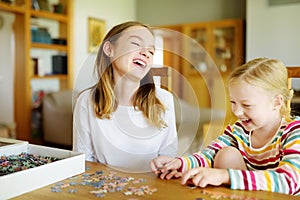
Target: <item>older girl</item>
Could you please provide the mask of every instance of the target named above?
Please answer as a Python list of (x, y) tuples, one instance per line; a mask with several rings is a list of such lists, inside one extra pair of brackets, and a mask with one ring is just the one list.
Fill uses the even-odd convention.
[(77, 100), (74, 110), (73, 133), (73, 147), (74, 151), (84, 152), (88, 161), (95, 161), (128, 170), (141, 171), (145, 171), (150, 170), (149, 163), (152, 159), (160, 155), (164, 155), (175, 156), (177, 151), (177, 137), (173, 96), (167, 91), (155, 86), (153, 82), (153, 78), (149, 72), (153, 61), (153, 56), (155, 51), (154, 42), (154, 35), (149, 27), (139, 22), (125, 22), (114, 27), (109, 31), (99, 49), (95, 65), (97, 70), (99, 79), (97, 84), (85, 91), (81, 93)]

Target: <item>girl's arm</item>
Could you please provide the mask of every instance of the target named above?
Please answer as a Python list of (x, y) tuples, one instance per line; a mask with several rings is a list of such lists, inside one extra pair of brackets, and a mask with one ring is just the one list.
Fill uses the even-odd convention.
[(75, 105), (75, 107), (73, 113), (73, 150), (79, 152), (85, 153), (85, 159), (89, 161), (96, 161), (94, 154), (91, 136), (90, 126), (89, 105), (89, 95), (85, 92), (79, 96), (79, 97)]
[(216, 154), (221, 148), (228, 146), (236, 146), (236, 141), (232, 133), (232, 128), (229, 124), (224, 131), (225, 132), (221, 135), (215, 140), (211, 142), (211, 144), (201, 151), (189, 156), (179, 157), (179, 158), (181, 162), (181, 166), (179, 170), (181, 172), (185, 172), (190, 169), (197, 167), (213, 167), (213, 161)]
[(260, 190), (276, 192), (294, 195), (300, 195), (300, 121), (296, 121), (289, 124), (289, 125), (285, 130), (281, 138), (280, 144), (281, 148), (282, 146), (281, 153), (282, 158), (278, 164), (278, 166), (271, 169), (264, 170), (250, 171), (239, 170), (229, 169), (229, 173), (231, 182), (231, 189), (252, 190)]

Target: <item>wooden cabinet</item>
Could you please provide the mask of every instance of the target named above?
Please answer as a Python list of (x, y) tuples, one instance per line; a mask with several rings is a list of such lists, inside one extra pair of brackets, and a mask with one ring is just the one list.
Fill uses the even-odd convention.
[[(33, 8), (32, 2), (38, 2), (40, 1), (24, 0), (16, 0), (14, 4), (4, 3), (0, 2), (0, 10), (16, 14), (15, 15), (14, 29), (15, 37), (15, 71), (14, 100), (14, 113), (17, 126), (17, 139), (32, 141), (32, 106), (32, 90), (30, 82), (34, 79), (55, 79), (59, 81), (59, 89), (72, 89), (73, 80), (72, 37), (72, 18), (73, 0), (59, 0), (57, 4), (60, 6), (60, 10), (52, 11), (51, 6), (53, 5), (49, 5), (49, 10), (45, 9), (45, 5)], [(66, 56), (66, 69), (67, 73), (59, 74), (54, 75), (50, 73), (40, 76), (34, 73), (32, 58), (32, 51), (54, 51), (58, 54)], [(32, 22), (38, 20), (47, 20), (57, 24), (57, 38), (65, 39), (66, 43), (62, 44), (54, 44), (51, 40), (36, 42), (33, 37), (32, 30), (34, 25), (37, 25)]]
[[(171, 42), (176, 42), (181, 44), (181, 58), (175, 67), (184, 77), (179, 81), (186, 80), (180, 83), (180, 87), (177, 92), (182, 98), (191, 103), (197, 102), (200, 107), (209, 108), (226, 109), (228, 114), (227, 118), (232, 118), (231, 107), (229, 103), (227, 91), (226, 82), (228, 75), (234, 67), (238, 66), (244, 63), (244, 41), (244, 20), (240, 19), (227, 19), (229, 20), (211, 21), (207, 22), (191, 23), (169, 26), (163, 26), (163, 28), (171, 29), (182, 33), (181, 40), (175, 39)], [(170, 66), (175, 64), (171, 62), (177, 55), (173, 55), (166, 53), (164, 56), (164, 64)], [(170, 38), (164, 37), (164, 45), (168, 45)]]
[[(194, 23), (185, 25), (183, 32), (186, 36), (187, 34), (205, 49), (203, 50), (196, 45), (192, 45), (188, 44), (188, 47), (185, 47), (185, 52), (190, 61), (183, 64), (183, 74), (189, 79), (191, 86), (194, 90), (200, 107), (212, 107), (216, 109), (226, 109), (226, 123), (232, 121), (233, 116), (231, 112), (231, 107), (228, 96), (227, 83), (227, 79), (229, 74), (233, 68), (244, 63), (244, 24), (243, 20), (236, 19), (238, 20), (229, 20), (215, 21), (204, 23)], [(190, 94), (183, 94), (183, 97), (189, 101)]]
[[(209, 66), (210, 67), (209, 59), (212, 59), (218, 70), (223, 74), (231, 71), (234, 67), (243, 63), (244, 61), (244, 27), (243, 20), (236, 19), (238, 20), (227, 20), (207, 22), (187, 24), (185, 24), (183, 29), (183, 33), (193, 39), (187, 45), (189, 46), (185, 48), (186, 53), (189, 58), (191, 63), (199, 65), (187, 67), (189, 66), (184, 67), (184, 73), (189, 76), (198, 75), (198, 71), (205, 72)], [(201, 47), (203, 47), (205, 51), (202, 51)]]

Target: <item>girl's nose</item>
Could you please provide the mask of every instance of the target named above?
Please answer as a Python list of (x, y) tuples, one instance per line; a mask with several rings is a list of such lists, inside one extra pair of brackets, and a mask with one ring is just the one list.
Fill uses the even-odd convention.
[(243, 109), (239, 106), (235, 106), (232, 111), (233, 111), (234, 115), (238, 117), (238, 116), (242, 116), (244, 114)]
[(148, 52), (147, 48), (142, 48), (140, 52), (140, 54), (147, 58), (150, 58), (150, 54), (151, 56), (150, 52)]

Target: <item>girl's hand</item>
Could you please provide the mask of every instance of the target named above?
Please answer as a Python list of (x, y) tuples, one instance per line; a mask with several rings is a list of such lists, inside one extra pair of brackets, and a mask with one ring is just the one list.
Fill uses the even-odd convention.
[(226, 169), (222, 169), (198, 167), (199, 168), (194, 168), (190, 170), (183, 174), (181, 184), (186, 184), (191, 178), (191, 180), (195, 186), (198, 186), (203, 188), (207, 186), (208, 185), (218, 186), (224, 184), (230, 185), (230, 180), (229, 173)]
[(179, 169), (181, 165), (181, 163), (179, 159), (167, 156), (160, 156), (154, 159), (150, 162), (150, 166), (153, 172), (159, 176), (162, 179), (167, 178), (165, 179), (170, 179), (173, 177), (177, 178), (181, 177), (181, 173), (176, 170)]

